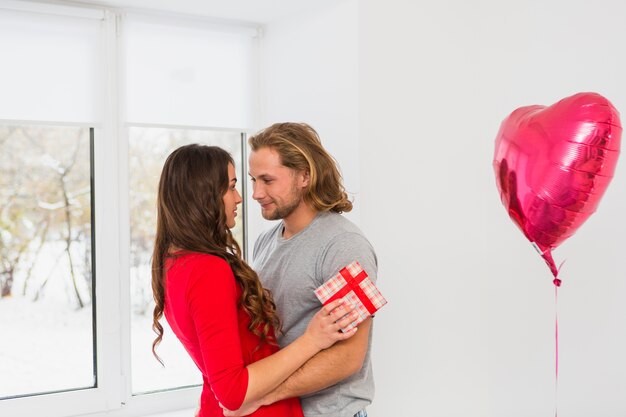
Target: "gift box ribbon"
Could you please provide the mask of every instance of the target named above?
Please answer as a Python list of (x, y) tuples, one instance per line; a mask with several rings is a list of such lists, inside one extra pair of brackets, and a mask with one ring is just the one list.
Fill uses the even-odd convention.
[(327, 304), (337, 299), (342, 298), (352, 291), (355, 293), (370, 314), (374, 314), (377, 310), (359, 284), (366, 278), (368, 277), (367, 273), (363, 270), (354, 277), (350, 273), (345, 267), (339, 271), (346, 282), (346, 285), (344, 286), (323, 304)]

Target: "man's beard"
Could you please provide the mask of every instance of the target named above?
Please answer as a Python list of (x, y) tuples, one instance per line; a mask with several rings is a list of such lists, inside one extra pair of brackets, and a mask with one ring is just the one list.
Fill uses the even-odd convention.
[(303, 192), (294, 187), (291, 195), (295, 197), (291, 201), (285, 205), (280, 207), (276, 204), (276, 208), (273, 212), (264, 214), (263, 217), (267, 220), (278, 220), (286, 218), (290, 215), (297, 209), (299, 205), (302, 200)]

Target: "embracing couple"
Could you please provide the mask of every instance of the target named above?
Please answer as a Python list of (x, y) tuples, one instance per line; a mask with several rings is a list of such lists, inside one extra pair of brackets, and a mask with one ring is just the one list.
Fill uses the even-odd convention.
[(358, 316), (353, 306), (338, 300), (322, 307), (313, 291), (351, 262), (358, 261), (374, 282), (377, 274), (377, 260), (372, 246), (356, 226), (340, 214), (352, 210), (336, 161), (323, 147), (316, 131), (306, 124), (280, 122), (250, 137), (249, 172), (254, 190), (253, 197), (260, 205), (264, 219), (281, 221), (258, 238), (254, 246), (252, 267), (245, 262), (230, 230), (235, 225), (236, 211), (242, 200), (236, 188), (237, 179), (233, 158), (219, 147), (191, 145), (178, 148), (166, 160), (159, 183), (156, 239), (153, 256), (152, 281), (155, 303), (153, 327), (158, 334), (152, 352), (163, 336), (163, 328), (159, 322), (163, 315), (203, 375), (203, 387), (198, 416), (337, 417), (367, 417), (365, 409), (373, 400), (374, 388), (370, 357), (372, 319), (368, 318), (351, 331), (339, 331), (355, 322)]

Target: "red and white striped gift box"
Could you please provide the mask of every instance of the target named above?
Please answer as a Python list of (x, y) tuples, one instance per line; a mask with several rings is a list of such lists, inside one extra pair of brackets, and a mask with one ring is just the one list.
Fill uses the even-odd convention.
[(355, 261), (343, 268), (335, 275), (315, 290), (316, 297), (325, 305), (337, 299), (342, 298), (355, 306), (359, 317), (355, 322), (345, 328), (341, 328), (343, 332), (347, 332), (384, 306), (387, 302), (377, 288), (372, 282), (365, 271), (357, 261)]

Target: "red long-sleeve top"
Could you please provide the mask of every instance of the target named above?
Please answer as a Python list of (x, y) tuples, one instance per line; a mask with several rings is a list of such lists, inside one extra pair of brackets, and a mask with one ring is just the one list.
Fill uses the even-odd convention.
[[(242, 291), (235, 279), (229, 264), (224, 260), (215, 256), (191, 252), (185, 252), (166, 259), (165, 270), (166, 289), (164, 314), (171, 328), (183, 345), (203, 375), (200, 417), (224, 416), (218, 401), (231, 410), (239, 409), (244, 400), (248, 384), (248, 371), (246, 366), (268, 356), (277, 351), (278, 347), (265, 343), (260, 345), (260, 338), (249, 330), (250, 318), (238, 303)], [(258, 417), (303, 417), (299, 399), (291, 398), (259, 409), (250, 416)]]

